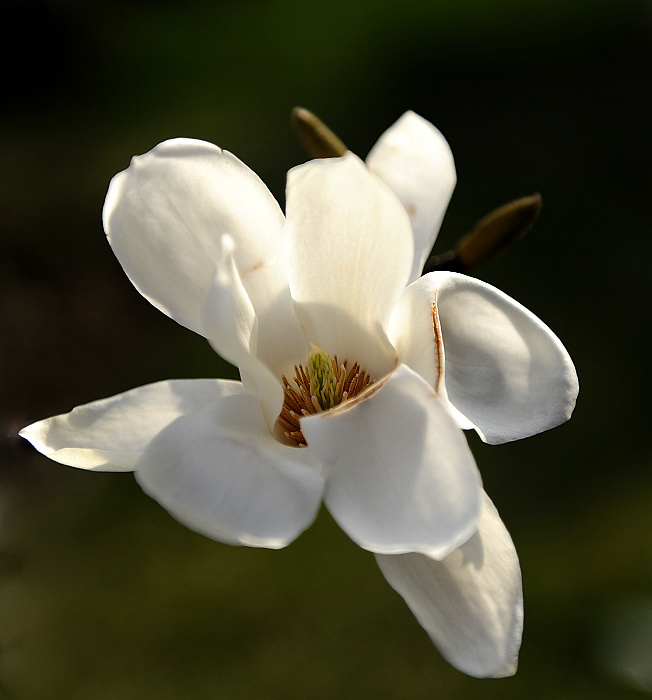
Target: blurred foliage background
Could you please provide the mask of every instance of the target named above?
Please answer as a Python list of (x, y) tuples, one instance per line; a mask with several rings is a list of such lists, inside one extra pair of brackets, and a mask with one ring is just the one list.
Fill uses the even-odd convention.
[[(652, 5), (624, 0), (380, 0), (300, 2), (296, 0), (142, 0), (5, 0), (0, 5), (3, 82), (0, 98), (0, 689), (6, 698), (91, 700), (145, 698), (635, 698), (652, 689), (652, 474), (647, 419), (650, 388), (650, 50)], [(322, 509), (315, 525), (284, 551), (271, 552), (224, 546), (187, 531), (140, 491), (131, 475), (85, 473), (50, 462), (16, 437), (17, 428), (36, 420), (147, 382), (171, 377), (236, 376), (203, 341), (157, 312), (132, 288), (103, 238), (100, 214), (108, 182), (132, 157), (173, 136), (209, 139), (234, 152), (260, 175), (282, 203), (286, 170), (306, 159), (289, 126), (290, 109), (298, 103), (318, 113), (361, 157), (405, 109), (413, 109), (440, 127), (456, 156), (458, 184), (435, 250), (447, 250), (480, 216), (511, 199), (539, 190), (545, 203), (540, 221), (521, 243), (476, 274), (519, 300), (548, 323), (564, 342), (579, 369), (581, 392), (573, 420), (552, 432), (509, 445), (489, 448), (469, 435), (486, 486), (513, 536), (523, 566), (526, 618), (519, 673), (512, 679), (480, 682), (448, 667), (368, 554), (351, 543)]]

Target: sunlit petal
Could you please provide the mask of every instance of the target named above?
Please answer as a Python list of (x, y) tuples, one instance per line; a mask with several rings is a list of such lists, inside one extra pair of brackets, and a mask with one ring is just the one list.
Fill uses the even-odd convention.
[(332, 515), (355, 542), (366, 549), (379, 553), (423, 552), (440, 559), (467, 540), (476, 531), (481, 505), (481, 489), (479, 473), (463, 435), (434, 391), (422, 378), (402, 364), (393, 374), (350, 401), (331, 411), (302, 419), (301, 426), (308, 445), (322, 461), (327, 484), (324, 500)]
[(320, 504), (324, 480), (310, 464), (310, 450), (287, 447), (277, 442), (267, 429), (256, 397), (243, 391), (173, 422), (153, 440), (137, 464), (136, 477), (142, 488), (189, 528), (221, 542), (271, 548), (282, 548), (294, 539), (313, 521)]
[[(266, 299), (277, 297), (287, 285), (285, 266), (279, 256), (284, 218), (276, 201), (257, 175), (234, 156), (207, 142), (189, 139), (174, 139), (160, 144), (148, 153), (133, 158), (128, 169), (116, 175), (111, 182), (103, 210), (104, 227), (113, 250), (128, 276), (139, 291), (158, 308), (185, 326), (203, 335), (200, 313), (201, 302), (210, 284), (218, 257), (221, 235), (228, 232), (237, 243), (236, 263), (242, 276), (266, 274)], [(259, 299), (251, 298), (254, 307)]]
[(241, 391), (239, 382), (211, 379), (169, 380), (146, 385), (114, 396), (76, 407), (70, 413), (58, 415), (35, 423), (22, 429), (20, 435), (31, 442), (36, 449), (57, 462), (84, 469), (103, 471), (132, 471), (142, 453), (153, 438), (168, 425), (182, 415), (198, 410), (220, 399)]
[(408, 111), (382, 135), (366, 159), (369, 168), (383, 180), (397, 196), (408, 212), (414, 233), (414, 258), (410, 281), (418, 278), (435, 241), (456, 182), (455, 166), (451, 150), (443, 135), (429, 122), (413, 112)]
[(392, 307), (406, 283), (412, 263), (413, 247), (411, 228), (406, 212), (389, 189), (352, 153), (340, 158), (314, 161), (290, 170), (288, 177), (286, 239), (290, 288), (299, 320), (309, 340), (330, 353), (354, 362), (375, 352), (384, 353), (385, 361), (368, 370), (376, 373), (389, 371), (396, 363), (384, 331)]

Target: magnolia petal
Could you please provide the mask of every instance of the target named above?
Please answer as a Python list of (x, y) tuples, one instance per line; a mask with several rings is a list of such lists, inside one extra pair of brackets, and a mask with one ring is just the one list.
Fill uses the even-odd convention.
[(433, 387), (444, 402), (460, 427), (465, 430), (476, 427), (448, 401), (445, 380), (445, 353), (437, 302), (437, 288), (431, 275), (426, 275), (404, 289), (392, 313), (388, 329), (388, 338), (397, 351), (399, 360), (419, 374)]
[(414, 234), (414, 258), (410, 281), (418, 278), (435, 241), (456, 183), (455, 165), (450, 147), (441, 133), (429, 122), (409, 110), (391, 127), (381, 137), (370, 152), (366, 160), (367, 164), (394, 192), (406, 209), (410, 217)]
[[(277, 376), (292, 376), (294, 365), (303, 363), (310, 351), (310, 346), (306, 340), (296, 316), (286, 278), (283, 287), (274, 277), (275, 269), (268, 266), (259, 270), (255, 270), (244, 276), (240, 275), (242, 284), (256, 312), (257, 324), (257, 333), (256, 356)], [(283, 275), (287, 274), (283, 265)]]
[(412, 262), (413, 243), (410, 224), (406, 212), (392, 193), (355, 155), (349, 153), (341, 158), (312, 161), (292, 169), (288, 174), (286, 236), (290, 288), (298, 318), (309, 341), (344, 359), (364, 364), (369, 342), (385, 357), (384, 372), (395, 367), (395, 357), (384, 333), (391, 309), (407, 281)]
[(220, 355), (233, 364), (239, 367), (246, 389), (250, 389), (259, 397), (266, 422), (270, 430), (279, 414), (283, 403), (283, 390), (280, 382), (256, 356), (258, 322), (255, 311), (245, 290), (235, 265), (233, 240), (226, 234), (222, 236), (220, 255), (214, 278), (202, 305), (202, 326), (211, 344)]
[[(261, 180), (235, 156), (207, 142), (190, 139), (174, 139), (160, 144), (148, 153), (133, 158), (128, 169), (116, 175), (111, 181), (103, 210), (104, 227), (111, 247), (133, 284), (152, 304), (181, 324), (203, 335), (200, 312), (202, 300), (211, 282), (218, 257), (221, 235), (228, 232), (237, 243), (236, 263), (242, 276), (265, 274), (267, 290), (263, 305), (280, 295), (288, 284), (283, 262), (278, 257), (281, 245), (284, 217), (276, 201)], [(259, 299), (251, 298), (254, 306)]]
[[(437, 291), (437, 304), (446, 359), (445, 382), (449, 400), (475, 427), (485, 443), (497, 444), (526, 437), (554, 427), (568, 419), (574, 407), (578, 391), (578, 380), (572, 361), (561, 342), (548, 327), (529, 311), (499, 290), (479, 280), (451, 272), (433, 272), (413, 284)], [(423, 328), (422, 333), (430, 333), (429, 329)]]
[(407, 554), (395, 556), (376, 555), (377, 562), (390, 585), (401, 595), (447, 661), (461, 671), (475, 677), (503, 677), (515, 674), (523, 627), (523, 603), (520, 568), (514, 545), (492, 502), (485, 494), (482, 514), (477, 533), (467, 542), (440, 561), (421, 554)]
[(137, 465), (136, 477), (142, 488), (187, 527), (221, 542), (278, 549), (292, 541), (313, 521), (320, 504), (324, 480), (310, 464), (310, 450), (284, 446), (274, 440), (266, 427), (256, 397), (243, 391), (173, 422), (152, 441)]
[(388, 338), (396, 350), (400, 361), (407, 365), (420, 375), (437, 391), (443, 379), (444, 371), (444, 349), (436, 303), (436, 289), (430, 290), (425, 284), (412, 284), (405, 288), (393, 310), (388, 327)]
[(436, 394), (421, 377), (402, 364), (394, 373), (355, 398), (327, 412), (303, 418), (301, 428), (308, 444), (322, 462), (327, 485), (324, 500), (333, 517), (354, 541), (362, 547), (376, 553), (393, 554), (419, 551), (440, 559), (469, 539), (476, 529), (481, 507), (481, 486), (479, 474), (465, 438)]
[(20, 435), (31, 443), (38, 451), (57, 462), (84, 469), (102, 471), (132, 471), (145, 448), (158, 433), (180, 416), (200, 409), (216, 401), (241, 391), (239, 382), (210, 379), (168, 380), (142, 386), (114, 396), (76, 407), (70, 413), (58, 415), (27, 426), (20, 431)]

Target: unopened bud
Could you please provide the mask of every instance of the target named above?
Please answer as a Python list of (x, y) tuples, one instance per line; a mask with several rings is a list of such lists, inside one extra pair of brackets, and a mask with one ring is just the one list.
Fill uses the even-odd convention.
[(455, 251), (461, 267), (465, 269), (472, 268), (489, 261), (500, 254), (509, 246), (525, 234), (539, 216), (542, 204), (540, 195), (537, 193), (531, 196), (521, 198), (504, 205), (493, 211), (479, 221), (463, 239), (457, 245)]
[(339, 157), (344, 155), (348, 149), (340, 139), (317, 117), (312, 112), (300, 107), (295, 107), (292, 112), (291, 122), (303, 146), (310, 156), (317, 158)]
[(509, 246), (523, 236), (538, 218), (542, 206), (541, 195), (536, 194), (515, 200), (498, 208), (484, 217), (460, 240), (455, 249), (429, 259), (424, 266), (423, 274), (437, 270), (451, 270), (465, 273), (474, 268), (491, 260), (499, 255)]

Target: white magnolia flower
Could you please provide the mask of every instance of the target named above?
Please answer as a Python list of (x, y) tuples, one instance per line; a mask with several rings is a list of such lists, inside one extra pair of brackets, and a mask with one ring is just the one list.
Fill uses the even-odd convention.
[(162, 312), (207, 338), (219, 354), (239, 367), (242, 382), (217, 379), (161, 381), (83, 406), (27, 427), (20, 433), (42, 453), (61, 463), (91, 470), (135, 471), (140, 486), (186, 526), (225, 543), (277, 548), (290, 544), (314, 519), (322, 499), (337, 522), (358, 545), (374, 553), (383, 574), (404, 599), (445, 657), (460, 670), (477, 677), (514, 674), (522, 629), (521, 573), (512, 541), (487, 495), (461, 429), (474, 428), (487, 443), (499, 443), (538, 433), (569, 419), (579, 389), (573, 364), (558, 338), (525, 308), (488, 284), (459, 274), (441, 272), (418, 276), (435, 238), (457, 178), (447, 142), (431, 124), (408, 112), (376, 144), (364, 165), (355, 155), (309, 162), (288, 172), (286, 217), (260, 179), (233, 155), (201, 140), (177, 139), (162, 143), (112, 179), (103, 212), (105, 230), (115, 254), (136, 288)]

